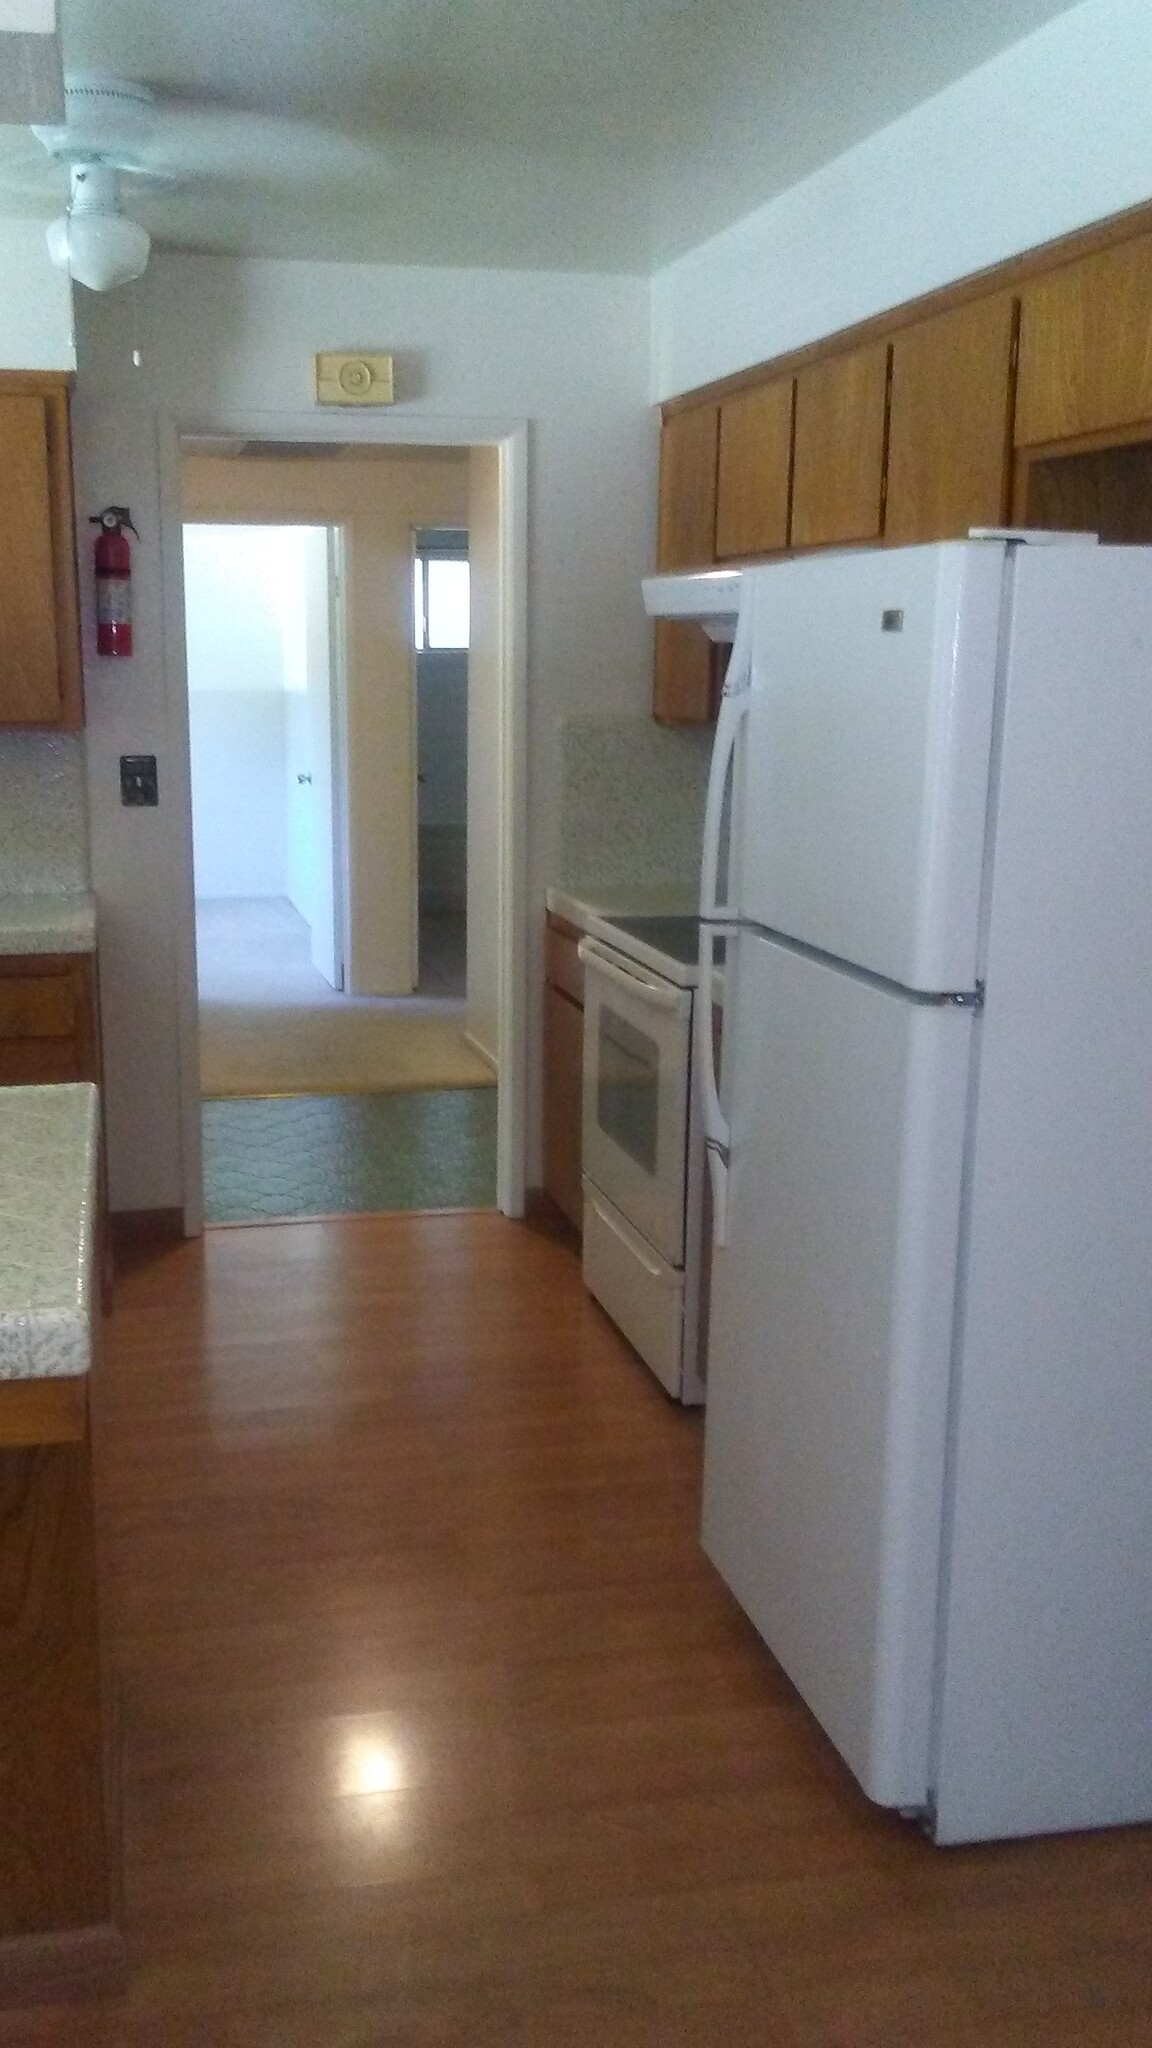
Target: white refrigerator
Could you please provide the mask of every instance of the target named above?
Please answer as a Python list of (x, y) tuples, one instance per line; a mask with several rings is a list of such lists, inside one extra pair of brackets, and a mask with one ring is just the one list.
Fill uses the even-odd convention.
[(901, 550), (803, 558), (746, 571), (709, 797), (701, 908), (704, 956), (726, 935), (722, 1081), (716, 1090), (710, 1029), (697, 1044), (716, 1215), (705, 1439), (703, 1546), (871, 1800), (914, 1816), (942, 1844), (1152, 1818), (1152, 549), (1099, 547), (1078, 536), (994, 537)]

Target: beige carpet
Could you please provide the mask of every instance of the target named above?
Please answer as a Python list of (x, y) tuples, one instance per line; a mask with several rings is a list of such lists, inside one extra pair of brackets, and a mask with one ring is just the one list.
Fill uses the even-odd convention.
[(201, 1091), (207, 1097), (406, 1092), (495, 1085), (495, 1076), (485, 1061), (471, 1048), (454, 1018), (425, 1014), (416, 1016), (358, 1008), (291, 1008), (260, 1004), (233, 1004), (207, 1001), (200, 1005)]

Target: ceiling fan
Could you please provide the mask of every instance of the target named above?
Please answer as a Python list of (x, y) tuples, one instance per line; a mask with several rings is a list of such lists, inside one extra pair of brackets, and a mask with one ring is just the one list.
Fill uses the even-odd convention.
[(135, 215), (137, 194), (149, 218), (156, 214), (145, 193), (181, 202), (164, 210), (180, 223), (177, 231), (187, 234), (188, 202), (198, 190), (256, 201), (271, 195), (278, 204), (308, 202), (318, 195), (353, 191), (363, 203), (382, 171), (382, 153), (372, 141), (342, 129), (322, 127), (287, 110), (276, 113), (215, 98), (163, 91), (105, 73), (74, 73), (65, 77), (65, 122), (31, 128), (50, 163), (25, 131), (0, 151), (0, 193), (43, 202), (49, 191), (56, 193), (65, 166), (71, 178), (67, 208), (47, 229), (52, 261), (92, 290), (107, 291), (141, 274), (149, 258), (150, 237)]
[(148, 173), (138, 153), (151, 137), (155, 123), (156, 98), (147, 88), (131, 82), (92, 74), (78, 74), (65, 79), (65, 122), (61, 125), (34, 125), (32, 131), (54, 160), (70, 166), (71, 186), (68, 210), (50, 223), (46, 233), (51, 262), (91, 289), (105, 291), (140, 276), (146, 266), (151, 245), (147, 230), (122, 210), (121, 172)]

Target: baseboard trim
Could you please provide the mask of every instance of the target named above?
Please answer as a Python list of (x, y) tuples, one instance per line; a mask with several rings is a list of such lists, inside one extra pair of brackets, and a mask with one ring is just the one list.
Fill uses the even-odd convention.
[(22, 2005), (90, 1998), (124, 1991), (127, 1981), (126, 1951), (122, 1931), (110, 1924), (0, 1939), (0, 2007), (9, 2008)]
[(184, 1213), (181, 1208), (159, 1208), (143, 1210), (113, 1211), (108, 1215), (114, 1271), (118, 1273), (127, 1267), (185, 1240)]

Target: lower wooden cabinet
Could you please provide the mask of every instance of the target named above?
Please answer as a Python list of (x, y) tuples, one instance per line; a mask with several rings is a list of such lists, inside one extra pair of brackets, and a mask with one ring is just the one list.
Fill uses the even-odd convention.
[(3, 1676), (6, 1732), (0, 1769), (0, 1812), (4, 1844), (0, 1873), (0, 1948), (15, 1939), (106, 1927), (114, 1918), (115, 1900), (106, 1746), (108, 1723), (103, 1700), (96, 1602), (96, 1562), (88, 1432), (85, 1418), (74, 1441), (10, 1442), (9, 1414), (38, 1382), (4, 1382), (0, 1402), (0, 1573), (9, 1591), (0, 1632), (0, 1672)]
[(544, 996), (543, 1178), (545, 1190), (577, 1232), (582, 1230), (583, 1206), (581, 1182), (583, 1030), (583, 972), (577, 957), (578, 931), (564, 921), (550, 916), (546, 934), (546, 974)]
[(100, 1069), (95, 959), (87, 955), (18, 955), (0, 957), (0, 1085), (28, 1085), (85, 1080), (100, 1082)]

